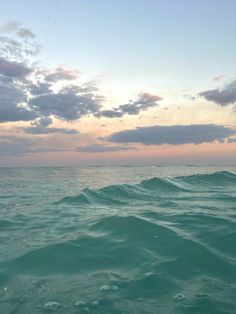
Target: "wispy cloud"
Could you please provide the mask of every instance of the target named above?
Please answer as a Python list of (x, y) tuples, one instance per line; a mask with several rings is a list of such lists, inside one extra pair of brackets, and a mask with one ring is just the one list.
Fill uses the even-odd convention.
[(0, 156), (14, 156), (30, 154), (36, 153), (53, 152), (61, 152), (70, 151), (74, 149), (56, 147), (51, 145), (47, 142), (42, 139), (36, 138), (38, 139), (28, 139), (20, 137), (11, 136), (7, 136), (3, 138), (0, 138)]
[(137, 115), (142, 111), (146, 110), (152, 107), (158, 106), (157, 100), (158, 101), (163, 100), (160, 96), (147, 93), (140, 93), (138, 99), (134, 101), (130, 100), (129, 102), (111, 110), (102, 110), (97, 113), (96, 114), (97, 117), (118, 118), (120, 118), (127, 114), (128, 115)]
[(24, 39), (33, 39), (35, 38), (35, 34), (29, 29), (24, 27), (22, 27), (22, 25), (19, 21), (13, 20), (8, 22), (4, 25), (0, 26), (0, 32), (3, 33), (12, 33), (15, 35), (20, 37)]
[(138, 149), (134, 147), (124, 146), (108, 146), (100, 144), (92, 144), (94, 145), (90, 145), (77, 147), (76, 151), (78, 152), (85, 153), (96, 153), (109, 152), (113, 152), (124, 151)]
[(79, 134), (79, 131), (75, 129), (65, 128), (48, 127), (44, 127), (36, 126), (34, 127), (28, 127), (22, 128), (26, 133), (35, 134), (46, 134), (61, 133), (69, 135), (72, 135)]
[(211, 80), (213, 81), (217, 81), (221, 80), (225, 78), (225, 75), (220, 75), (215, 77)]

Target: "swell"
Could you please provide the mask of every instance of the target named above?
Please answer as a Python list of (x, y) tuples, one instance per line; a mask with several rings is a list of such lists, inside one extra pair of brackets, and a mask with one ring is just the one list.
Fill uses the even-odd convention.
[(220, 185), (221, 186), (224, 184), (228, 185), (235, 184), (236, 182), (236, 175), (233, 173), (226, 171), (220, 171), (222, 172), (217, 172), (210, 174), (199, 174), (188, 176), (177, 177), (177, 179), (179, 179), (183, 182), (189, 183), (195, 185), (203, 184), (209, 186), (216, 186)]
[[(171, 178), (163, 178), (155, 177), (145, 180), (140, 183), (132, 185), (124, 184), (116, 185), (112, 185), (95, 190), (87, 188), (83, 190), (78, 196), (66, 196), (54, 203), (57, 204), (66, 204), (89, 205), (99, 204), (110, 205), (122, 205), (132, 202), (132, 200), (151, 200), (157, 197), (165, 197), (167, 196), (193, 193), (201, 191), (205, 192), (219, 190), (226, 186), (228, 190), (232, 188), (236, 185), (236, 174), (225, 171), (208, 174), (201, 174)], [(222, 195), (221, 197), (225, 200), (229, 196)]]
[[(128, 216), (112, 216), (102, 218), (92, 223), (89, 228), (86, 235), (80, 236), (73, 240), (45, 245), (37, 249), (31, 250), (7, 262), (0, 265), (6, 272), (12, 276), (16, 274), (28, 273), (36, 275), (43, 275), (60, 273), (69, 274), (94, 272), (103, 271), (113, 271), (127, 273), (132, 277), (132, 274), (141, 274), (145, 268), (149, 271), (160, 272), (168, 274), (171, 278), (175, 279), (194, 278), (200, 274), (224, 279), (230, 282), (236, 275), (235, 267), (228, 259), (224, 259), (222, 255), (218, 254), (204, 241), (198, 241), (196, 237), (185, 237), (181, 229), (165, 225), (158, 221), (151, 220), (138, 216), (130, 215)], [(219, 236), (218, 241), (222, 240)]]

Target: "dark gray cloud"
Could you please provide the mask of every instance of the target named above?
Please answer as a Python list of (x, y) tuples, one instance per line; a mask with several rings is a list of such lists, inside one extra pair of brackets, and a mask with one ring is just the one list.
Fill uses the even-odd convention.
[(147, 93), (141, 93), (136, 101), (132, 101), (132, 100), (125, 104), (121, 105), (118, 107), (111, 110), (102, 110), (95, 114), (98, 117), (119, 118), (124, 116), (125, 114), (130, 115), (136, 115), (140, 113), (141, 111), (146, 110), (152, 107), (158, 106), (157, 101), (163, 100), (160, 96)]
[(18, 86), (14, 84), (8, 83), (10, 84), (1, 84), (0, 82), (0, 108), (4, 108), (10, 106), (14, 106), (19, 103), (19, 104), (24, 102), (27, 100), (27, 96), (25, 92)]
[(39, 82), (36, 84), (30, 84), (28, 87), (28, 89), (32, 96), (37, 96), (41, 95), (48, 94), (52, 93), (51, 86), (51, 84), (44, 82)]
[(80, 132), (74, 129), (65, 128), (47, 127), (39, 126), (36, 126), (32, 127), (27, 127), (22, 129), (27, 133), (34, 134), (47, 134), (60, 133), (70, 135), (80, 134), (78, 133)]
[(41, 117), (31, 123), (33, 127), (29, 127), (21, 128), (22, 129), (27, 133), (34, 134), (47, 134), (60, 133), (70, 135), (80, 134), (78, 133), (80, 132), (75, 129), (64, 128), (48, 127), (49, 125), (53, 123), (53, 122), (52, 118), (48, 117)]
[(123, 116), (125, 114), (121, 113), (123, 112), (117, 111), (114, 109), (112, 110), (102, 110), (95, 114), (98, 117), (114, 118), (119, 118)]
[[(80, 74), (78, 70), (73, 70), (60, 67), (53, 69), (46, 69), (37, 67), (30, 56), (36, 56), (39, 47), (34, 40), (35, 35), (29, 30), (16, 21), (11, 21), (0, 29), (7, 33), (13, 34), (14, 37), (0, 36), (0, 111), (1, 115), (0, 122), (15, 121), (32, 121), (37, 118), (44, 119), (54, 117), (58, 119), (69, 121), (78, 119), (84, 116), (92, 114), (97, 117), (120, 118), (124, 115), (136, 115), (141, 111), (158, 105), (157, 101), (162, 99), (159, 96), (146, 93), (141, 93), (135, 101), (131, 100), (127, 103), (119, 106), (110, 110), (102, 109), (102, 103), (105, 99), (99, 92), (95, 81), (91, 81), (80, 85), (70, 84), (73, 80), (77, 79)], [(42, 134), (65, 131), (42, 125), (38, 119), (32, 126), (24, 130), (28, 132), (36, 134)], [(62, 86), (60, 90), (55, 92), (54, 84), (62, 81)], [(8, 89), (7, 98), (4, 94), (4, 87)], [(72, 134), (74, 130), (67, 131)]]
[(96, 101), (96, 99), (87, 96), (72, 94), (68, 94), (58, 93), (56, 94), (43, 95), (34, 98), (29, 101), (29, 107), (40, 114), (46, 117), (52, 115), (60, 119), (68, 120), (75, 120), (80, 118), (81, 116), (96, 112), (100, 109), (100, 103)]
[(31, 121), (37, 117), (37, 115), (33, 112), (24, 108), (18, 107), (11, 107), (9, 108), (0, 108), (0, 123), (7, 122), (27, 121)]
[(78, 152), (85, 153), (96, 153), (109, 152), (113, 152), (124, 151), (137, 149), (135, 147), (121, 146), (108, 146), (100, 144), (92, 144), (94, 145), (89, 145), (85, 146), (77, 147), (76, 151)]
[[(30, 30), (21, 27), (21, 24), (13, 21), (3, 27), (6, 32), (14, 33), (14, 37), (16, 35), (21, 39), (17, 40), (15, 38), (0, 36), (0, 122), (15, 121), (31, 121), (39, 117), (46, 119), (52, 116), (64, 120), (75, 120), (84, 115), (92, 114), (100, 110), (103, 98), (97, 94), (98, 89), (95, 82), (89, 82), (85, 83), (80, 86), (72, 85), (63, 86), (59, 92), (55, 93), (53, 89), (54, 84), (58, 82), (70, 81), (76, 79), (80, 73), (76, 70), (70, 70), (59, 67), (55, 69), (41, 69), (36, 67), (29, 57), (33, 52), (27, 46), (29, 41), (31, 42), (34, 36)], [(35, 128), (31, 127), (26, 131), (36, 134), (43, 134), (55, 132), (61, 132), (69, 134), (75, 134), (76, 130), (70, 130), (66, 131), (58, 129), (58, 130), (52, 128), (48, 129), (36, 120)]]
[(223, 88), (219, 88), (211, 90), (209, 90), (199, 93), (199, 95), (203, 97), (209, 101), (215, 102), (217, 104), (222, 106), (226, 106), (234, 103), (235, 101), (236, 103), (236, 80), (235, 80), (230, 83), (226, 84)]
[(162, 100), (162, 98), (156, 95), (152, 95), (148, 93), (141, 93), (137, 101), (132, 101), (126, 104), (122, 105), (119, 106), (118, 109), (119, 110), (124, 114), (135, 115), (139, 114), (140, 111), (150, 109), (148, 108), (153, 107), (159, 105), (155, 102), (161, 100)]
[(220, 125), (210, 124), (200, 124), (198, 125), (183, 125), (165, 126), (161, 126), (139, 127), (135, 129), (121, 131), (113, 134), (103, 139), (109, 141), (119, 143), (141, 143), (145, 145), (155, 145), (172, 144), (170, 145), (188, 144), (192, 143), (195, 144), (206, 143), (210, 143), (216, 141), (221, 141), (230, 136), (236, 133), (236, 131), (231, 128)]
[(20, 104), (25, 103), (27, 100), (27, 96), (24, 92), (24, 91), (20, 89), (21, 88), (11, 83), (7, 84), (1, 84), (0, 82), (0, 123), (2, 122), (15, 121), (31, 121), (37, 117), (36, 113), (29, 110), (28, 108), (20, 106)]
[(0, 57), (0, 75), (6, 76), (14, 78), (21, 78), (26, 76), (32, 72), (32, 70), (23, 63), (16, 62), (12, 61), (9, 61), (5, 59)]
[(4, 36), (0, 36), (0, 123), (11, 121), (31, 121), (38, 117), (37, 113), (31, 110), (28, 106), (29, 90), (27, 84), (28, 76), (34, 72), (33, 64), (29, 58), (29, 55), (34, 55), (38, 46), (34, 43), (28, 43), (28, 39), (23, 36), (23, 31), (29, 35), (25, 28), (21, 28), (21, 24), (15, 21), (13, 21), (0, 28), (0, 31), (9, 32), (19, 37), (19, 36), (15, 33), (22, 29), (22, 35), (20, 39), (13, 38)]

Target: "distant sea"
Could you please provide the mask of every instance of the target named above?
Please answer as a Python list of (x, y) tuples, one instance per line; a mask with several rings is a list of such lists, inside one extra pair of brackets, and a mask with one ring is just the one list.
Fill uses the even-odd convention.
[(29, 168), (0, 168), (0, 313), (5, 314), (63, 313), (140, 314), (176, 314), (180, 313), (213, 314), (232, 314), (236, 312), (236, 167), (148, 167)]

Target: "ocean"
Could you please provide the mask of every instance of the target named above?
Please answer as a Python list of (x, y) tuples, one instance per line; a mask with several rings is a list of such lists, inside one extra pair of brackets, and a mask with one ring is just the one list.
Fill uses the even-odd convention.
[(159, 314), (198, 313), (196, 314), (236, 314), (236, 167), (196, 167), (192, 166), (180, 167), (126, 167), (48, 168), (0, 168), (0, 314), (64, 313)]

